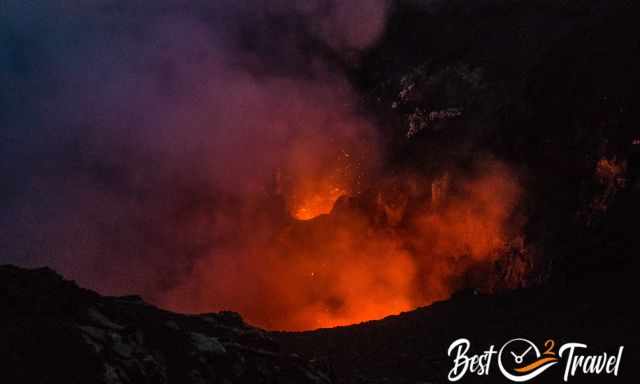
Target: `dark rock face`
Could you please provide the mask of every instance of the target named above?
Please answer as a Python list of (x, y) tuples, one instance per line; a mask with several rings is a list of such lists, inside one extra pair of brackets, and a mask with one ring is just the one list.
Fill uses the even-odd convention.
[(0, 270), (0, 357), (3, 382), (30, 383), (290, 383), (329, 383), (327, 376), (297, 356), (280, 354), (278, 345), (268, 333), (245, 324), (238, 314), (227, 312), (189, 316), (166, 312), (145, 303), (138, 297), (104, 297), (79, 287), (48, 269), (27, 270), (5, 265)]
[(354, 81), (367, 96), (367, 103), (388, 131), (390, 167), (409, 168), (428, 175), (452, 163), (462, 168), (488, 154), (504, 161), (520, 172), (526, 194), (522, 207), (527, 220), (524, 231), (525, 243), (537, 256), (536, 281), (571, 282), (606, 271), (631, 269), (639, 247), (632, 233), (640, 213), (639, 194), (640, 125), (638, 83), (640, 79), (640, 43), (634, 29), (640, 10), (637, 2), (589, 0), (533, 1), (397, 0), (394, 4), (386, 33), (352, 73)]

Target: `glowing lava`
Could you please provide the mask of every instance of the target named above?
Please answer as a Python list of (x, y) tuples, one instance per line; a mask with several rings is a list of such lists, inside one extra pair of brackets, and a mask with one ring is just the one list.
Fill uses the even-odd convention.
[(346, 190), (338, 187), (333, 187), (329, 186), (326, 191), (311, 194), (298, 199), (294, 199), (293, 207), (291, 209), (292, 216), (299, 220), (310, 220), (320, 215), (330, 213), (334, 205), (338, 198), (346, 194)]

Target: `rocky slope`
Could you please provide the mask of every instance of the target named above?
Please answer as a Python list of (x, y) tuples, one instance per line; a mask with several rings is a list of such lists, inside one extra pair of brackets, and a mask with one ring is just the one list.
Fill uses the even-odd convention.
[(281, 354), (275, 341), (268, 333), (245, 324), (238, 314), (228, 312), (190, 316), (166, 312), (145, 303), (138, 297), (105, 297), (79, 287), (48, 269), (29, 270), (3, 265), (0, 269), (0, 376), (3, 382), (20, 383), (279, 383), (329, 383), (324, 374), (299, 357)]

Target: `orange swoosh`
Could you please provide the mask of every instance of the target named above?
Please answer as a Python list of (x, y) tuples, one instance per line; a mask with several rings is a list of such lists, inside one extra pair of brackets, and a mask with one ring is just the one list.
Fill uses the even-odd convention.
[(556, 361), (558, 361), (558, 359), (554, 357), (545, 357), (547, 358), (542, 358), (526, 366), (519, 368), (517, 368), (513, 369), (517, 372), (521, 373), (525, 373), (533, 370), (549, 362)]

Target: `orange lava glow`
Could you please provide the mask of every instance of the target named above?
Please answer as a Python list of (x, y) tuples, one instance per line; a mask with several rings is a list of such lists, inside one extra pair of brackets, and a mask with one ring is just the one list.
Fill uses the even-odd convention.
[(297, 199), (291, 212), (294, 217), (299, 220), (309, 220), (323, 214), (329, 214), (338, 198), (346, 194), (345, 190), (339, 187), (329, 185), (324, 187), (321, 191), (309, 194), (301, 198)]
[[(329, 215), (322, 215), (309, 220), (288, 222), (278, 225), (254, 212), (249, 212), (251, 235), (246, 238), (246, 247), (200, 261), (194, 268), (195, 274), (181, 290), (173, 291), (169, 305), (184, 309), (186, 303), (192, 311), (215, 308), (239, 311), (250, 323), (270, 329), (302, 330), (351, 324), (399, 313), (446, 298), (458, 289), (468, 286), (480, 287), (489, 284), (490, 273), (480, 274), (481, 278), (474, 278), (474, 270), (489, 270), (518, 229), (509, 221), (520, 196), (520, 188), (512, 172), (500, 162), (488, 162), (469, 175), (444, 173), (435, 179), (405, 175), (389, 178), (357, 198), (340, 198)], [(324, 213), (331, 210), (329, 201), (337, 198), (338, 192), (311, 204), (298, 218), (311, 218), (311, 214)], [(196, 291), (198, 295), (187, 294)]]
[(309, 220), (324, 214), (330, 213), (336, 201), (342, 196), (351, 194), (358, 189), (358, 178), (363, 170), (359, 168), (360, 163), (354, 157), (352, 153), (365, 153), (367, 149), (360, 143), (345, 144), (345, 148), (336, 148), (331, 139), (315, 136), (296, 141), (291, 147), (287, 165), (280, 176), (279, 187), (287, 203), (289, 214), (299, 220)]

